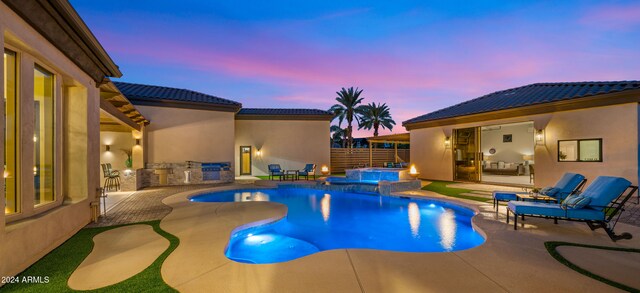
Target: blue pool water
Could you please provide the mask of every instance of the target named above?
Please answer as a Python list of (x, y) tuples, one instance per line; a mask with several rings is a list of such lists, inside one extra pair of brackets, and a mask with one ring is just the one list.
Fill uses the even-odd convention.
[(423, 199), (412, 199), (339, 192), (297, 188), (222, 191), (195, 196), (190, 200), (197, 202), (225, 202), (268, 201), (286, 204), (289, 212), (284, 219), (268, 224), (236, 231), (232, 236), (225, 252), (227, 257), (238, 262), (263, 264), (282, 262), (298, 258), (324, 250), (347, 248), (373, 249), (408, 252), (442, 252), (469, 249), (482, 244), (485, 240), (471, 225), (471, 219), (474, 214), (470, 209), (448, 203)]

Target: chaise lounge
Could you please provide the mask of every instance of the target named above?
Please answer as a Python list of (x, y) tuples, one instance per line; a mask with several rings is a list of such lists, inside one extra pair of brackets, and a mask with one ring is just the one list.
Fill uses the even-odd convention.
[(507, 223), (509, 223), (509, 214), (511, 211), (514, 215), (514, 230), (517, 230), (517, 222), (518, 216), (524, 217), (525, 216), (549, 218), (553, 218), (557, 224), (557, 219), (564, 220), (585, 222), (592, 230), (603, 228), (611, 239), (615, 241), (622, 239), (631, 239), (632, 235), (628, 233), (615, 234), (614, 229), (626, 203), (637, 190), (638, 186), (633, 186), (628, 180), (618, 177), (599, 176), (580, 194), (574, 194), (569, 196), (560, 204), (555, 204), (535, 202), (514, 201), (508, 202), (507, 215)]
[[(541, 190), (540, 194), (555, 198), (559, 202), (560, 202), (570, 195), (582, 189), (587, 180), (583, 175), (575, 173), (565, 173), (557, 183), (552, 187), (545, 188)], [(523, 194), (527, 192), (496, 191), (495, 191), (493, 193), (493, 205), (498, 213), (499, 202), (507, 202), (517, 200), (517, 194)]]

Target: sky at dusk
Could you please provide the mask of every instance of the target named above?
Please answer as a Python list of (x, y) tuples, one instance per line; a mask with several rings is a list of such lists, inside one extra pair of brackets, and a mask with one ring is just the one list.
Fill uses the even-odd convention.
[[(361, 87), (366, 102), (387, 102), (397, 125), (392, 132), (404, 132), (402, 121), (495, 91), (538, 82), (628, 80), (640, 80), (640, 1), (279, 1), (140, 1), (100, 1), (70, 0), (73, 5), (123, 72), (122, 81), (191, 89), (241, 102), (245, 107), (306, 108), (328, 109), (335, 102), (336, 92), (340, 87)], [(371, 132), (360, 131), (354, 136), (370, 136)]]

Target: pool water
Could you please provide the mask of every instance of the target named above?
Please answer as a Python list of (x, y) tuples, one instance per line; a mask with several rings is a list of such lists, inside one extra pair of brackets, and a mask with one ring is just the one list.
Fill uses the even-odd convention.
[(325, 250), (350, 248), (373, 249), (407, 252), (444, 252), (468, 249), (483, 244), (484, 238), (471, 226), (471, 219), (475, 213), (471, 210), (451, 203), (424, 199), (415, 199), (368, 195), (301, 188), (232, 190), (198, 195), (190, 199), (196, 202), (224, 202), (269, 201), (285, 204), (288, 208), (288, 214), (284, 219), (264, 225), (238, 230), (231, 237), (225, 253), (227, 257), (238, 262), (262, 264), (288, 261)]

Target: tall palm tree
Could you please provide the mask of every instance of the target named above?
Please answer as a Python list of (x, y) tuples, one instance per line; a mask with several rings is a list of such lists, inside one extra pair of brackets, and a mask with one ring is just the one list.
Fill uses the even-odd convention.
[(374, 130), (374, 136), (378, 136), (378, 132), (380, 125), (384, 129), (392, 130), (393, 127), (396, 123), (392, 118), (390, 114), (390, 110), (386, 103), (381, 104), (371, 103), (370, 104), (363, 106), (363, 110), (360, 119), (359, 129), (363, 128), (369, 130), (373, 128)]
[(344, 148), (346, 144), (346, 131), (339, 126), (337, 125), (333, 125), (330, 127), (332, 147), (334, 143), (338, 143)]
[(362, 105), (358, 106), (362, 101), (364, 99), (360, 97), (362, 91), (357, 88), (350, 87), (349, 89), (342, 88), (337, 94), (336, 100), (338, 103), (332, 106), (329, 111), (335, 114), (333, 119), (339, 118), (339, 126), (345, 119), (347, 123), (346, 133), (347, 141), (347, 146), (351, 149), (353, 142), (353, 130), (352, 123), (354, 119), (359, 123), (359, 117), (363, 109)]

